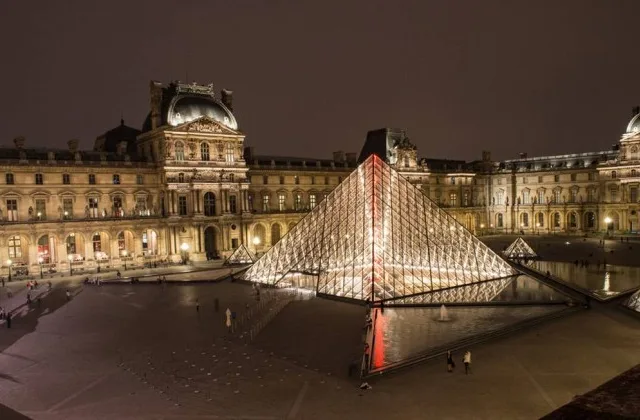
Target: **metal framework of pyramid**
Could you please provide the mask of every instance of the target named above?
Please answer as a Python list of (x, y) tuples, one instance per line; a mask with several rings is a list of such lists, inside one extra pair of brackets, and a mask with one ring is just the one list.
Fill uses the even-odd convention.
[(312, 288), (321, 294), (360, 300), (381, 301), (418, 296), (422, 294), (510, 277), (518, 274), (508, 263), (484, 244), (376, 155), (371, 155), (288, 233), (245, 272), (243, 279), (274, 285)]
[(538, 258), (538, 256), (528, 243), (521, 237), (518, 237), (512, 244), (508, 246), (504, 253), (505, 256), (510, 259)]
[(638, 290), (630, 297), (627, 303), (627, 306), (631, 309), (640, 312), (640, 290)]
[(254, 264), (255, 258), (251, 252), (242, 244), (238, 247), (234, 251), (225, 262), (224, 265)]

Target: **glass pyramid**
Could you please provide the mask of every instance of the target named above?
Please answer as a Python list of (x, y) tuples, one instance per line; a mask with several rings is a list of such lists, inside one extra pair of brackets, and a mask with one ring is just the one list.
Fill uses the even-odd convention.
[(417, 295), (509, 277), (518, 274), (511, 266), (376, 155), (371, 155), (288, 233), (245, 272), (244, 279), (274, 285), (314, 288), (318, 293), (360, 300), (380, 301)]
[(510, 259), (538, 258), (538, 256), (528, 243), (521, 237), (518, 237), (512, 244), (508, 246), (504, 253), (505, 256)]
[(638, 290), (630, 297), (627, 303), (627, 306), (631, 309), (640, 312), (640, 290)]
[(249, 264), (255, 263), (255, 258), (251, 252), (242, 244), (238, 247), (234, 251), (225, 262), (224, 265)]

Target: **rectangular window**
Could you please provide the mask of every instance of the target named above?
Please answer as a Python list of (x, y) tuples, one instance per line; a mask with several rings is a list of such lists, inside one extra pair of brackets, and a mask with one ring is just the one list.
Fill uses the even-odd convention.
[(452, 206), (456, 206), (457, 204), (457, 194), (455, 193), (450, 193), (449, 200), (449, 205)]
[(632, 203), (636, 203), (638, 200), (638, 188), (636, 187), (631, 187), (630, 190), (630, 200)]
[(299, 177), (300, 176), (296, 175), (294, 177), (294, 184), (299, 185), (300, 181)]
[(595, 191), (593, 188), (589, 188), (587, 192), (588, 196), (587, 198), (588, 202), (593, 203), (596, 201), (595, 196)]
[(310, 209), (311, 209), (315, 208), (316, 204), (316, 195), (314, 194), (310, 194), (309, 199), (309, 205)]
[(610, 191), (611, 197), (611, 202), (615, 202), (614, 203), (618, 201), (618, 191), (617, 189), (613, 189)]
[(537, 203), (540, 204), (544, 204), (544, 191), (538, 191), (537, 194)]
[(44, 199), (36, 199), (35, 202), (35, 215), (38, 221), (39, 220), (46, 220), (46, 200)]
[(268, 176), (263, 176), (263, 184), (267, 185), (268, 183)]
[(279, 194), (278, 197), (278, 205), (279, 211), (284, 211), (286, 208), (286, 204), (285, 202), (286, 198), (284, 194)]
[(9, 256), (11, 259), (18, 258), (22, 258), (21, 237), (16, 235), (15, 236), (11, 236), (8, 241), (9, 251)]
[(577, 174), (573, 173), (570, 177), (571, 181), (576, 181), (577, 177)]
[(15, 199), (8, 199), (7, 201), (6, 199), (7, 215), (7, 221), (18, 221), (18, 213), (17, 200)]
[(574, 188), (570, 190), (570, 203), (576, 203), (577, 201), (577, 196), (578, 190)]
[(463, 206), (469, 206), (469, 194), (468, 192), (464, 192), (463, 197)]
[(556, 204), (561, 203), (561, 191), (558, 189), (553, 192), (554, 196), (554, 203)]
[(237, 197), (234, 195), (230, 195), (229, 198), (229, 211), (234, 214), (237, 213)]
[(314, 185), (316, 184), (316, 181), (315, 176), (312, 176), (311, 179), (311, 184)]
[(502, 190), (497, 192), (497, 205), (503, 205), (504, 203), (504, 190), (503, 192)]
[(93, 197), (88, 199), (88, 203), (89, 217), (92, 218), (97, 218), (99, 214), (98, 203), (98, 198), (93, 198)]
[(186, 196), (180, 195), (178, 198), (178, 212), (180, 216), (186, 216), (187, 214), (187, 198)]
[(71, 184), (70, 179), (70, 174), (62, 174), (62, 183), (66, 185), (67, 185)]
[(264, 195), (262, 198), (262, 208), (263, 212), (268, 212), (270, 209), (270, 199), (269, 195)]
[(89, 174), (88, 177), (88, 181), (90, 185), (95, 185), (96, 183), (96, 178), (95, 174)]
[(497, 180), (497, 184), (500, 185), (502, 184), (502, 178), (498, 178)]
[(524, 192), (523, 190), (523, 204), (530, 204), (530, 192), (529, 190), (525, 190)]
[(147, 215), (146, 209), (147, 205), (147, 197), (143, 195), (141, 196), (137, 196), (136, 199), (136, 203), (135, 207), (137, 216), (138, 215)]
[(14, 175), (11, 173), (7, 173), (5, 177), (6, 181), (6, 184), (11, 185), (15, 184), (14, 183)]
[(143, 175), (139, 174), (137, 174), (136, 177), (136, 184), (141, 185), (145, 182), (144, 181)]
[(120, 217), (124, 216), (123, 206), (122, 197), (116, 195), (113, 199), (113, 217)]
[(450, 179), (451, 183), (451, 185), (455, 185), (456, 183), (456, 179), (455, 177), (451, 177)]
[(67, 220), (73, 218), (73, 199), (71, 198), (64, 198), (63, 201), (63, 218)]
[(226, 162), (229, 163), (234, 163), (235, 159), (234, 148), (232, 144), (228, 144), (226, 150)]
[(589, 172), (588, 175), (588, 180), (591, 181), (595, 180), (595, 173), (591, 172)]
[(559, 182), (560, 180), (560, 176), (558, 175), (554, 175), (554, 182)]
[(120, 183), (120, 178), (119, 174), (113, 174), (112, 180), (114, 185), (119, 185)]
[(41, 174), (35, 174), (35, 184), (40, 185), (44, 184), (43, 183), (43, 175)]
[(285, 180), (284, 176), (280, 176), (279, 178), (279, 182), (282, 186), (285, 182)]
[(543, 176), (538, 176), (538, 183), (543, 183)]
[(522, 178), (522, 183), (525, 184), (527, 184), (527, 178), (525, 177)]
[(298, 211), (302, 210), (302, 195), (300, 194), (295, 194), (294, 199), (294, 208), (297, 212)]

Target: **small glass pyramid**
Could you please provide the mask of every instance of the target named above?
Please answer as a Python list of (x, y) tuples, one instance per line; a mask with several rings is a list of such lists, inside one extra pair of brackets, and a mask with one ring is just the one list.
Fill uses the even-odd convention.
[(234, 251), (225, 262), (224, 265), (254, 264), (255, 258), (251, 252), (242, 244), (238, 247)]
[[(511, 277), (518, 274), (507, 262), (485, 245), (408, 181), (376, 155), (371, 155), (287, 234), (245, 272), (244, 279), (273, 285), (311, 288), (322, 294), (364, 301), (385, 301), (406, 297), (413, 297), (438, 291)], [(481, 288), (466, 288), (471, 293), (480, 293)], [(499, 282), (495, 286), (496, 291), (505, 286)], [(465, 299), (466, 292), (459, 297)]]
[(518, 237), (512, 244), (508, 246), (504, 253), (505, 256), (510, 259), (526, 259), (537, 258), (538, 256), (528, 243), (521, 237)]
[(630, 297), (626, 305), (631, 309), (640, 312), (640, 290), (638, 290)]

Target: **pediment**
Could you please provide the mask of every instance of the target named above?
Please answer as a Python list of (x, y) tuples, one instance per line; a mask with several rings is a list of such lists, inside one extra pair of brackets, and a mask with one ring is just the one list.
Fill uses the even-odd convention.
[(203, 116), (193, 121), (181, 124), (171, 129), (171, 131), (197, 133), (231, 135), (239, 135), (240, 133), (227, 127), (215, 120), (207, 116)]

